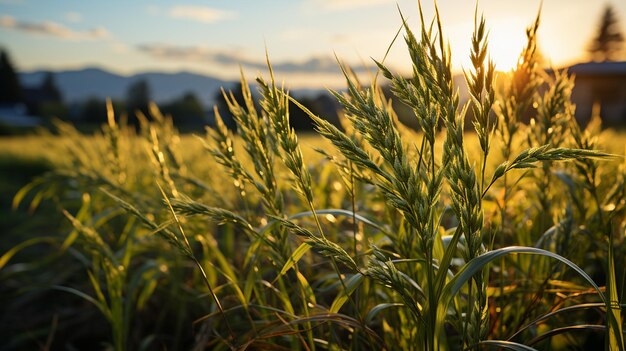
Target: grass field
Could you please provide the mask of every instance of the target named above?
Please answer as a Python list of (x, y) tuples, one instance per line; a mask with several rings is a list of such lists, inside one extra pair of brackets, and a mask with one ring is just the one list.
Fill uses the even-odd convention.
[[(343, 66), (348, 89), (335, 95), (343, 107), (342, 130), (310, 113), (319, 133), (315, 135), (296, 135), (289, 122), (289, 97), (269, 76), (251, 85), (260, 92), (259, 111), (246, 88), (243, 102), (226, 97), (238, 127), (236, 135), (221, 123), (199, 136), (181, 135), (155, 105), (137, 128), (121, 124), (110, 107), (108, 123), (95, 135), (83, 135), (67, 124), (58, 123), (58, 135), (1, 139), (3, 236), (0, 264), (1, 332), (4, 349), (219, 350), (223, 349), (316, 350), (455, 350), (496, 348), (517, 350), (624, 349), (626, 163), (624, 134), (601, 130), (599, 115), (583, 129), (575, 122), (570, 97), (573, 81), (568, 75), (545, 76), (536, 63), (536, 21), (528, 30), (528, 43), (511, 78), (496, 92), (493, 66), (487, 61), (484, 22), (478, 20), (473, 39), (473, 65), (466, 78), (472, 100), (462, 105), (453, 84), (448, 50), (430, 31), (404, 29), (415, 76), (402, 78), (379, 63), (380, 73), (390, 81), (392, 94), (413, 110), (421, 130), (410, 130), (398, 122), (390, 103), (376, 83), (365, 87)], [(530, 113), (531, 124), (519, 122)]]

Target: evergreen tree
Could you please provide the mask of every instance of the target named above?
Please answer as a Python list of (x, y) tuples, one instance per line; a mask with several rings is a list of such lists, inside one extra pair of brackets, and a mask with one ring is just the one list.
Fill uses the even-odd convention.
[(39, 90), (41, 95), (40, 100), (37, 101), (35, 106), (32, 106), (33, 112), (43, 117), (51, 117), (64, 119), (68, 117), (69, 113), (68, 108), (63, 101), (63, 97), (61, 92), (57, 86), (52, 72), (47, 72), (39, 88)]
[(22, 98), (22, 93), (19, 81), (17, 75), (7, 52), (1, 49), (0, 54), (0, 104), (12, 104), (21, 102)]
[(53, 73), (47, 72), (41, 85), (41, 89), (45, 94), (46, 97), (49, 102), (62, 102), (62, 95), (55, 82)]
[(199, 126), (205, 124), (205, 112), (201, 102), (200, 101), (193, 92), (188, 92), (179, 98), (167, 104), (162, 105), (161, 109), (162, 113), (171, 115), (174, 121), (178, 126), (185, 125), (194, 125)]
[(593, 39), (588, 49), (590, 56), (593, 61), (612, 61), (619, 60), (622, 53), (622, 45), (624, 41), (624, 37), (620, 30), (618, 19), (615, 11), (611, 5), (607, 5), (604, 10), (598, 30), (597, 34)]
[(144, 79), (135, 82), (130, 85), (127, 91), (126, 98), (126, 108), (128, 112), (129, 116), (129, 123), (134, 124), (136, 123), (136, 112), (140, 111), (146, 116), (148, 116), (150, 98), (150, 88), (148, 82)]

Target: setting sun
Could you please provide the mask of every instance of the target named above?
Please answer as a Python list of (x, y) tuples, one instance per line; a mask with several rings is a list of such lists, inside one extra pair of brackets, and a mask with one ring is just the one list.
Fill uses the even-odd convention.
[[(521, 51), (524, 46), (526, 40), (525, 33), (525, 28), (531, 23), (532, 19), (525, 19), (513, 17), (487, 21), (487, 27), (489, 31), (489, 39), (488, 54), (496, 65), (497, 71), (509, 71), (515, 67)], [(474, 26), (473, 22), (465, 21), (450, 27), (449, 38), (453, 56), (454, 65), (459, 69), (466, 69), (472, 66), (469, 56), (471, 45), (470, 37)]]
[(524, 28), (529, 24), (523, 24), (522, 21), (514, 20), (512, 21), (498, 21), (494, 22), (489, 34), (489, 54), (496, 65), (496, 69), (500, 71), (509, 71), (515, 67), (526, 39)]

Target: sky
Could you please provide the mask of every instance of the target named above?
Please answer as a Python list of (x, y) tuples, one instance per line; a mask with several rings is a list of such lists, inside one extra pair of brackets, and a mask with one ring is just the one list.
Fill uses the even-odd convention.
[[(0, 46), (8, 51), (14, 65), (21, 71), (41, 69), (53, 70), (97, 67), (125, 75), (149, 71), (177, 72), (187, 71), (229, 80), (238, 79), (240, 68), (250, 80), (259, 74), (264, 74), (266, 51), (279, 78), (296, 87), (333, 87), (341, 84), (342, 79), (337, 68), (337, 59), (357, 68), (371, 67), (373, 58), (381, 61), (401, 25), (400, 10), (415, 32), (419, 30), (418, 0), (264, 0), (168, 1), (0, 0)], [(511, 68), (524, 44), (526, 27), (532, 23), (541, 7), (541, 23), (539, 33), (539, 46), (542, 53), (556, 68), (585, 60), (585, 48), (594, 35), (606, 2), (581, 0), (482, 0), (478, 4), (478, 11), (485, 16), (490, 33), (490, 52), (498, 68), (505, 71)], [(444, 36), (450, 43), (454, 68), (458, 71), (469, 66), (470, 37), (474, 26), (475, 1), (457, 0), (439, 0), (437, 4), (442, 18)], [(395, 70), (409, 72), (410, 65), (403, 40), (396, 40), (385, 62)], [(622, 31), (626, 33), (626, 1), (611, 2), (618, 14)], [(427, 20), (434, 16), (434, 1), (423, 0), (422, 5)]]

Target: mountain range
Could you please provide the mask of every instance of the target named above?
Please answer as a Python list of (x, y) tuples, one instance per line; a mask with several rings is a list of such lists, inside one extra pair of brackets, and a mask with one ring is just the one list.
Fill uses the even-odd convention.
[(64, 99), (68, 104), (77, 103), (93, 97), (101, 99), (107, 98), (123, 100), (130, 85), (141, 80), (146, 80), (149, 86), (151, 99), (158, 103), (168, 102), (178, 98), (188, 92), (194, 93), (206, 107), (212, 106), (221, 87), (228, 89), (234, 86), (236, 82), (220, 80), (216, 78), (188, 72), (167, 73), (159, 72), (147, 72), (126, 76), (117, 74), (98, 68), (85, 68), (76, 70), (50, 71), (41, 70), (28, 72), (22, 72), (18, 74), (20, 82), (23, 87), (38, 87), (49, 72), (53, 74), (54, 80)]
[[(65, 102), (70, 104), (79, 103), (94, 97), (102, 100), (108, 97), (115, 100), (125, 100), (128, 88), (134, 83), (141, 80), (146, 80), (149, 86), (151, 99), (160, 104), (170, 102), (189, 92), (193, 92), (207, 109), (211, 109), (220, 93), (220, 88), (231, 89), (235, 87), (238, 82), (221, 80), (217, 78), (184, 71), (175, 73), (153, 72), (139, 73), (127, 76), (110, 72), (103, 69), (90, 67), (81, 69), (73, 70), (50, 71), (42, 70), (18, 73), (21, 85), (28, 88), (34, 88), (40, 86), (47, 74), (52, 72), (56, 86), (60, 91)], [(292, 89), (292, 95), (298, 97), (316, 97), (323, 93), (327, 93), (326, 89), (321, 88), (317, 89)], [(461, 101), (467, 98), (467, 90), (463, 75), (458, 74), (454, 78), (456, 86), (460, 88)]]

